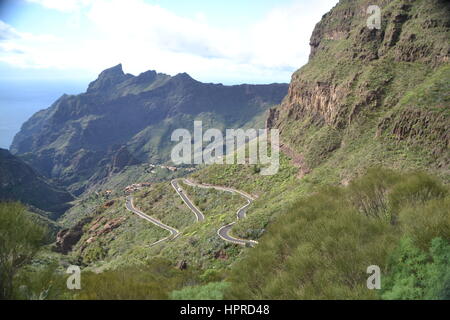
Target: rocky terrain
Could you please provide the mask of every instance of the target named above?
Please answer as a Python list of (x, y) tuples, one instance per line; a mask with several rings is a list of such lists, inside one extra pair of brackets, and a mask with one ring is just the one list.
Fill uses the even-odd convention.
[[(311, 51), (309, 63), (294, 73), (288, 94), (279, 108), (271, 110), (267, 123), (269, 127), (279, 128), (285, 145), (298, 153), (297, 157), (305, 157), (304, 167), (308, 170), (323, 165), (336, 166), (343, 171), (343, 176), (350, 175), (355, 167), (368, 168), (376, 162), (392, 166), (421, 168), (428, 167), (439, 174), (448, 176), (450, 160), (448, 151), (450, 140), (449, 128), (450, 84), (450, 41), (450, 4), (446, 1), (378, 1), (382, 15), (381, 29), (369, 29), (366, 25), (367, 15), (366, 10), (373, 2), (345, 0), (327, 13), (317, 25), (310, 39)], [(359, 157), (358, 162), (352, 161), (352, 157)]]

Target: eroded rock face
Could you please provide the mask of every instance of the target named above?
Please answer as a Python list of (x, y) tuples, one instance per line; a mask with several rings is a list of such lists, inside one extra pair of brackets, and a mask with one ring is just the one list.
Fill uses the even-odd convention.
[[(110, 219), (104, 216), (101, 216), (96, 218), (90, 217), (84, 219), (71, 228), (62, 230), (57, 234), (55, 251), (65, 254), (69, 253), (80, 241), (80, 240), (86, 233), (89, 237), (82, 242), (84, 243), (80, 243), (82, 252), (86, 247), (86, 246), (96, 241), (100, 237), (108, 234), (122, 225), (123, 222), (126, 221), (127, 217), (121, 217)], [(87, 231), (83, 231), (88, 224)]]
[(62, 230), (57, 234), (55, 251), (60, 253), (65, 254), (69, 253), (75, 245), (76, 245), (83, 235), (83, 227), (93, 219), (91, 218), (86, 218), (81, 221), (71, 228)]
[(291, 84), (285, 103), (289, 103), (290, 109), (288, 115), (289, 119), (298, 121), (307, 116), (316, 123), (325, 124), (332, 126), (337, 126), (340, 122), (340, 114), (341, 110), (337, 106), (349, 92), (349, 84), (345, 83), (341, 85), (335, 83), (319, 82), (312, 82), (305, 79), (300, 79)]
[(100, 91), (104, 92), (112, 89), (119, 84), (133, 77), (132, 75), (124, 73), (121, 64), (113, 67), (105, 70), (98, 76), (98, 79), (90, 83), (87, 92), (95, 92)]
[(82, 252), (89, 245), (97, 241), (101, 237), (106, 235), (110, 233), (114, 230), (120, 227), (127, 219), (127, 217), (120, 217), (112, 219), (108, 219), (108, 218), (104, 216), (100, 216), (91, 222), (87, 231), (87, 235), (82, 243), (80, 243), (80, 251)]
[[(313, 168), (328, 158), (331, 153), (340, 148), (349, 130), (358, 130), (371, 119), (374, 123), (366, 126), (366, 130), (374, 131), (373, 139), (377, 139), (383, 135), (392, 135), (403, 141), (414, 141), (416, 136), (429, 141), (430, 145), (440, 145), (438, 153), (442, 154), (449, 141), (444, 124), (450, 121), (443, 109), (446, 103), (440, 97), (445, 93), (435, 94), (428, 88), (439, 90), (438, 86), (445, 86), (438, 78), (445, 79), (450, 72), (445, 70), (450, 54), (449, 36), (450, 32), (450, 16), (443, 12), (450, 12), (450, 3), (443, 1), (424, 1), (392, 0), (378, 1), (382, 14), (382, 26), (381, 30), (367, 28), (366, 22), (368, 17), (366, 10), (372, 1), (341, 0), (316, 26), (311, 38), (311, 53), (309, 63), (293, 74), (288, 94), (279, 107), (270, 111), (266, 122), (267, 128), (279, 128), (284, 146), (299, 158), (303, 152), (305, 168)], [(421, 90), (432, 97), (425, 104), (416, 98), (406, 102), (402, 99), (408, 92), (413, 94)], [(421, 87), (430, 77), (435, 83)]]

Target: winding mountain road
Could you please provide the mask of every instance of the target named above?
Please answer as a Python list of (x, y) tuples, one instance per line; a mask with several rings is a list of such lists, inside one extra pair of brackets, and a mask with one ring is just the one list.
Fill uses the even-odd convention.
[(178, 184), (177, 180), (172, 180), (171, 183), (172, 186), (192, 212), (195, 214), (197, 223), (205, 220), (205, 218), (203, 214), (190, 200), (185, 194), (183, 190)]
[(126, 209), (137, 215), (142, 218), (152, 223), (157, 226), (166, 230), (170, 232), (170, 235), (167, 237), (157, 241), (156, 242), (151, 244), (150, 246), (153, 246), (167, 240), (173, 240), (178, 237), (181, 233), (176, 229), (167, 225), (166, 225), (160, 221), (152, 217), (147, 215), (141, 211), (134, 207), (133, 201), (133, 197), (129, 195), (126, 199)]
[[(217, 186), (206, 184), (199, 184), (186, 179), (183, 179), (184, 183), (190, 186), (208, 189), (216, 189), (216, 190), (239, 194), (247, 200), (247, 204), (242, 207), (238, 210), (236, 214), (237, 220), (243, 219), (246, 215), (246, 211), (248, 207), (252, 202), (255, 198), (250, 195), (246, 193), (232, 188)], [(236, 222), (236, 221), (220, 228), (217, 232), (218, 236), (225, 241), (236, 244), (246, 246), (248, 245), (253, 246), (259, 242), (252, 240), (247, 240), (234, 237), (229, 234), (233, 226)], [(183, 201), (187, 204), (189, 208), (194, 211), (192, 207), (199, 211), (204, 219), (204, 215), (193, 205), (191, 200), (183, 193), (181, 193), (176, 189), (179, 194), (182, 195)], [(173, 182), (176, 180), (172, 181), (172, 185), (175, 189)], [(176, 184), (177, 188), (178, 186), (177, 182)]]

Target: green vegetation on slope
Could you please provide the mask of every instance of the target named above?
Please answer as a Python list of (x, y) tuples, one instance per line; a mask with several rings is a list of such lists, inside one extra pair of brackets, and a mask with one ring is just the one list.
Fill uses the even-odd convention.
[(0, 201), (19, 201), (25, 204), (39, 208), (35, 211), (45, 217), (54, 219), (58, 217), (66, 210), (70, 207), (69, 203), (74, 198), (65, 190), (52, 184), (50, 181), (39, 175), (32, 168), (19, 158), (12, 155), (8, 150), (0, 149)]
[[(449, 190), (436, 179), (420, 172), (402, 173), (390, 170), (372, 169), (368, 174), (350, 183), (349, 187), (309, 187), (301, 192), (314, 192), (309, 196), (296, 199), (278, 206), (282, 212), (274, 213), (269, 226), (265, 225), (259, 245), (251, 250), (228, 244), (217, 237), (216, 232), (219, 227), (235, 219), (235, 212), (242, 204), (242, 198), (230, 193), (181, 185), (192, 200), (205, 214), (207, 221), (193, 224), (194, 217), (168, 183), (157, 184), (136, 193), (136, 205), (166, 223), (176, 225), (184, 234), (175, 240), (151, 248), (147, 245), (168, 235), (165, 231), (126, 211), (122, 199), (116, 199), (113, 205), (98, 211), (94, 221), (86, 226), (84, 235), (69, 258), (83, 263), (83, 290), (77, 293), (67, 292), (63, 285), (64, 275), (48, 262), (48, 268), (30, 269), (21, 273), (17, 280), (26, 286), (16, 293), (17, 298), (100, 299), (220, 299), (224, 297), (236, 299), (412, 299), (441, 299), (448, 296), (448, 254), (450, 234)], [(371, 291), (366, 288), (366, 267), (376, 264), (382, 268), (382, 292)], [(89, 231), (97, 224), (108, 224), (123, 217), (127, 218), (116, 229), (97, 235)], [(237, 224), (236, 229), (254, 214), (263, 215), (265, 199), (259, 208), (250, 207), (247, 218)], [(300, 193), (291, 185), (283, 191), (288, 199)], [(247, 180), (247, 192), (256, 192), (259, 182)], [(219, 171), (211, 167), (203, 172), (211, 181)], [(187, 270), (175, 269), (176, 261), (187, 261)], [(256, 174), (251, 166), (238, 172), (245, 175)], [(221, 184), (232, 185), (232, 181), (221, 180)], [(254, 180), (272, 178), (256, 175)], [(282, 171), (291, 168), (287, 162)], [(225, 269), (232, 265), (230, 275)], [(95, 236), (95, 241), (86, 241)]]
[(373, 3), (367, 0), (343, 0), (322, 19), (315, 29), (311, 38), (312, 52), (309, 62), (293, 74), (289, 93), (281, 105), (272, 112), (271, 126), (281, 129), (281, 140), (304, 157), (306, 164), (320, 180), (328, 179), (332, 183), (351, 180), (365, 172), (369, 168), (378, 165), (404, 170), (413, 169), (425, 169), (449, 182), (449, 136), (450, 102), (449, 98), (450, 68), (448, 61), (449, 43), (449, 3), (435, 0), (420, 0), (412, 2), (400, 0), (379, 1), (382, 12), (383, 22), (381, 30), (369, 30), (366, 26), (367, 15), (364, 10)]
[(75, 245), (70, 255), (71, 261), (96, 271), (121, 268), (128, 266), (141, 266), (143, 262), (154, 257), (169, 259), (175, 264), (181, 261), (185, 261), (189, 267), (202, 268), (206, 271), (210, 269), (222, 269), (232, 263), (243, 249), (241, 247), (224, 242), (216, 233), (219, 228), (236, 220), (236, 211), (246, 203), (241, 196), (225, 192), (191, 187), (180, 183), (183, 188), (195, 204), (205, 213), (206, 221), (196, 223), (195, 216), (185, 204), (173, 188), (169, 182), (154, 184), (139, 191), (134, 194), (134, 205), (145, 213), (178, 230), (182, 233), (178, 238), (151, 246), (155, 242), (168, 236), (167, 231), (149, 222), (126, 210), (124, 196), (106, 200), (99, 197), (97, 207), (84, 215), (87, 222), (83, 227), (83, 234), (81, 238)]
[(280, 166), (279, 171), (276, 175), (268, 176), (261, 176), (256, 165), (212, 165), (191, 175), (192, 179), (200, 183), (229, 187), (246, 192), (257, 197), (248, 209), (246, 218), (236, 224), (233, 228), (232, 233), (240, 238), (249, 239), (258, 239), (263, 233), (269, 222), (276, 218), (279, 213), (287, 204), (291, 203), (309, 188), (309, 184), (299, 185), (296, 176), (298, 169), (293, 166), (288, 158), (284, 154), (280, 154)]
[(91, 300), (156, 300), (167, 299), (170, 292), (181, 288), (187, 285), (199, 284), (198, 276), (196, 272), (192, 270), (186, 270), (184, 271), (175, 269), (170, 261), (156, 258), (146, 261), (142, 266), (128, 266), (128, 267), (105, 271), (99, 274), (90, 272), (82, 273), (83, 285), (82, 290), (74, 295), (74, 299)]
[[(397, 270), (387, 263), (403, 237), (410, 237), (415, 245), (427, 249), (434, 238), (450, 239), (449, 191), (435, 179), (421, 173), (400, 174), (389, 170), (372, 169), (367, 175), (353, 182), (347, 187), (328, 187), (308, 197), (300, 199), (272, 223), (256, 248), (248, 252), (246, 257), (233, 266), (231, 281), (232, 285), (227, 297), (237, 299), (369, 299), (379, 298), (377, 292), (368, 290), (366, 286), (367, 275), (366, 270), (369, 265), (377, 265), (381, 267), (383, 276)], [(417, 298), (427, 298), (423, 295)]]
[(433, 238), (430, 248), (424, 251), (416, 247), (410, 238), (406, 238), (401, 241), (400, 245), (392, 255), (388, 267), (389, 276), (385, 279), (382, 291), (382, 298), (387, 299), (420, 300), (420, 299), (443, 300), (450, 300), (450, 242), (441, 238)]
[(172, 300), (224, 300), (224, 292), (229, 288), (229, 284), (225, 282), (213, 282), (202, 286), (195, 286), (187, 287), (181, 290), (174, 291), (169, 295)]
[(47, 231), (43, 226), (37, 225), (35, 221), (27, 214), (24, 206), (17, 203), (0, 203), (0, 300), (13, 298), (14, 294), (14, 279), (18, 272), (25, 266), (30, 263), (46, 239)]

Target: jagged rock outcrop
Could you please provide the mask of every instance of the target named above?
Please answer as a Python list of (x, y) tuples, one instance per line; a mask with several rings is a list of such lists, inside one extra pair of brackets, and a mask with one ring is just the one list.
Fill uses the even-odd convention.
[[(450, 105), (448, 97), (450, 73), (449, 59), (450, 53), (450, 15), (450, 3), (446, 1), (383, 0), (375, 3), (381, 7), (381, 29), (368, 29), (366, 22), (368, 18), (367, 9), (374, 2), (362, 0), (341, 0), (316, 26), (311, 38), (311, 51), (309, 63), (294, 73), (287, 96), (279, 107), (270, 111), (266, 124), (270, 128), (280, 128), (282, 142), (298, 156), (304, 156), (305, 166), (312, 169), (326, 162), (335, 155), (334, 162), (344, 167), (342, 159), (358, 153), (362, 159), (357, 165), (366, 166), (373, 165), (375, 161), (381, 161), (394, 166), (403, 159), (398, 154), (403, 153), (409, 155), (405, 161), (420, 156), (437, 170), (448, 171), (450, 160), (448, 155), (450, 122), (448, 112)], [(388, 150), (397, 149), (397, 155)]]
[(114, 230), (121, 226), (127, 219), (127, 217), (121, 217), (112, 219), (108, 219), (102, 216), (93, 221), (89, 226), (84, 242), (81, 243), (80, 247), (80, 251), (83, 252), (87, 246), (97, 241), (101, 237), (110, 233)]
[(92, 218), (88, 217), (90, 218), (85, 218), (80, 221), (75, 225), (73, 227), (61, 230), (57, 235), (56, 240), (55, 247), (55, 251), (64, 254), (68, 254), (72, 249), (76, 245), (83, 235), (83, 227), (92, 221)]
[(61, 230), (56, 236), (55, 251), (64, 254), (68, 253), (78, 247), (81, 253), (87, 248), (87, 246), (97, 241), (97, 239), (110, 233), (121, 226), (127, 219), (127, 217), (121, 217), (109, 219), (102, 215), (102, 216), (95, 218), (91, 216), (83, 219), (71, 228)]
[(96, 92), (100, 92), (104, 93), (109, 91), (109, 90), (113, 89), (119, 84), (131, 78), (135, 78), (132, 75), (124, 73), (121, 64), (113, 67), (105, 70), (98, 75), (98, 79), (90, 83), (87, 90), (87, 93)]
[(204, 127), (227, 128), (241, 127), (264, 113), (270, 107), (280, 103), (287, 92), (288, 84), (226, 86), (219, 84), (206, 84), (195, 80), (184, 72), (173, 77), (153, 71), (148, 71), (136, 76), (124, 73), (120, 64), (102, 72), (96, 80), (91, 83), (85, 93), (75, 96), (64, 95), (49, 108), (37, 113), (24, 124), (12, 143), (11, 151), (21, 157), (43, 175), (60, 181), (77, 195), (85, 191), (86, 187), (102, 180), (130, 165), (144, 162), (161, 163), (170, 160), (170, 149), (175, 143), (170, 140), (172, 131), (179, 128), (192, 129), (194, 119), (208, 119)]

